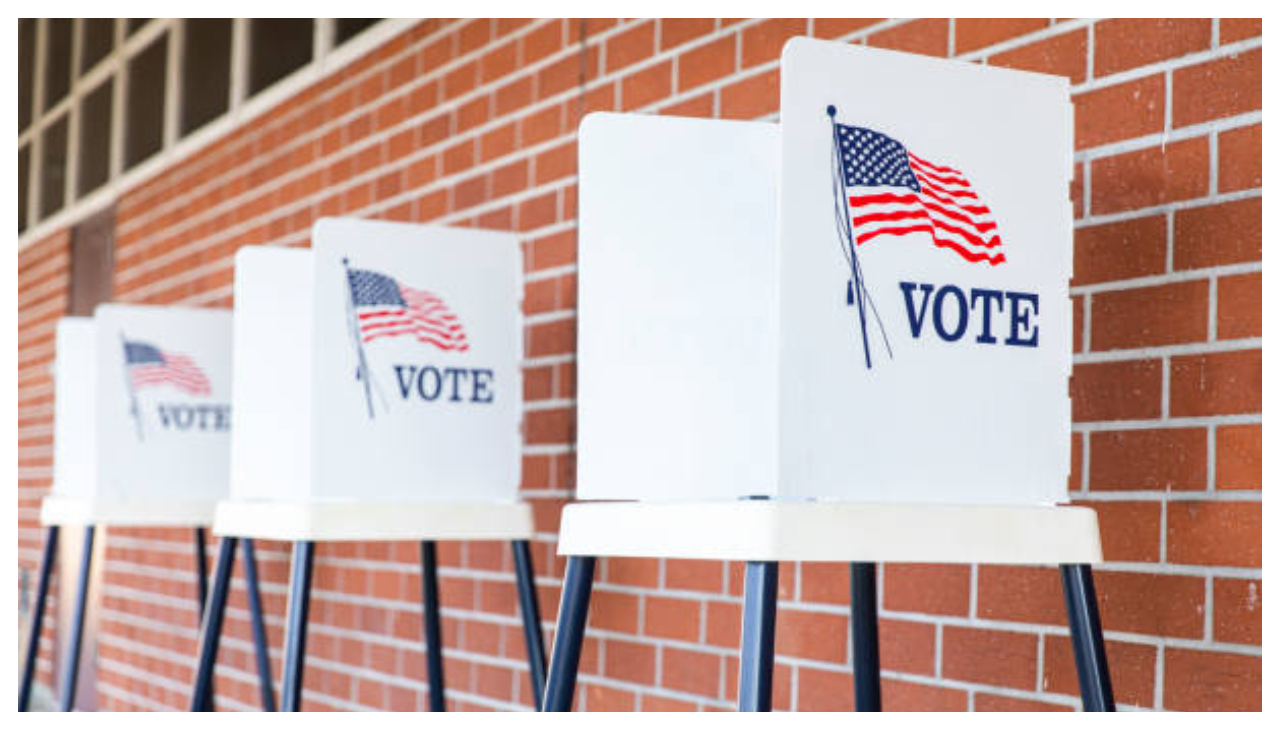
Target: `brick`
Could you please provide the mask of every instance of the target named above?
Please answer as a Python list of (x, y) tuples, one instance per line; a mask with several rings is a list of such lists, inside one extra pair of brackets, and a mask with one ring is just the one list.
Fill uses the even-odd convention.
[(1073, 98), (1075, 125), (1075, 148), (1080, 150), (1159, 132), (1164, 129), (1165, 113), (1165, 77), (1162, 73), (1077, 95)]
[(636, 703), (636, 694), (631, 691), (583, 682), (583, 701), (585, 705), (584, 709), (593, 712), (627, 712), (634, 711)]
[(1262, 373), (1262, 349), (1175, 357), (1170, 360), (1170, 413), (1173, 417), (1261, 413)]
[(646, 21), (609, 38), (605, 45), (606, 73), (612, 73), (622, 68), (632, 65), (652, 56), (655, 52), (657, 24), (655, 21)]
[(639, 629), (639, 597), (615, 591), (597, 589), (592, 592), (588, 626), (604, 630), (625, 633), (636, 633)]
[(1262, 275), (1258, 273), (1221, 277), (1218, 282), (1217, 319), (1217, 339), (1221, 340), (1262, 336)]
[(776, 650), (779, 655), (840, 664), (848, 661), (846, 646), (848, 641), (849, 621), (846, 616), (787, 609), (778, 611), (776, 635)]
[(883, 19), (859, 18), (815, 18), (813, 22), (813, 36), (820, 39), (833, 39), (840, 38), (867, 28), (881, 21)]
[(1205, 63), (1178, 69), (1173, 72), (1173, 96), (1172, 121), (1175, 128), (1258, 110), (1262, 108), (1262, 50), (1257, 50), (1217, 59)]
[(1215, 577), (1213, 581), (1214, 604), (1213, 609), (1213, 637), (1214, 641), (1262, 646), (1262, 580), (1239, 579)]
[(1167, 505), (1167, 555), (1170, 562), (1194, 565), (1217, 565), (1243, 567), (1261, 567), (1262, 523), (1261, 505), (1257, 502), (1180, 502)]
[(780, 91), (780, 71), (776, 69), (731, 84), (720, 91), (721, 99), (720, 117), (729, 119), (751, 120), (760, 118), (778, 111), (778, 102)]
[(672, 92), (672, 64), (669, 60), (636, 72), (624, 78), (621, 83), (622, 110), (632, 110), (647, 106), (670, 96)]
[[(1202, 638), (1204, 633), (1205, 581), (1201, 577), (1099, 570), (1094, 573), (1102, 624), (1106, 630), (1191, 639)], [(1170, 555), (1170, 562), (1176, 562)]]
[(1087, 51), (1088, 39), (1086, 30), (1081, 29), (1027, 44), (988, 58), (990, 65), (1069, 77), (1073, 83), (1083, 82), (1087, 74), (1088, 55)]
[(973, 628), (962, 626), (946, 626), (943, 630), (942, 655), (942, 675), (949, 679), (1027, 690), (1034, 689), (1038, 660), (1038, 641), (1034, 634)]
[(1174, 268), (1182, 270), (1262, 260), (1262, 206), (1261, 197), (1242, 200), (1185, 209), (1176, 212), (1174, 222)]
[(714, 601), (706, 602), (707, 615), (706, 620), (706, 640), (708, 645), (730, 648), (736, 648), (740, 647), (741, 631), (741, 604), (736, 602)]
[(1074, 367), (1070, 382), (1073, 423), (1086, 422), (1159, 418), (1161, 411), (1161, 386), (1162, 380), (1161, 363), (1156, 359), (1079, 364)]
[(883, 605), (886, 610), (916, 612), (943, 615), (967, 615), (969, 610), (969, 599), (970, 567), (966, 565), (884, 564), (883, 569)]
[(643, 685), (652, 685), (656, 679), (656, 649), (651, 645), (631, 641), (607, 639), (604, 643), (604, 675), (611, 678)]
[(1066, 617), (1062, 599), (1060, 578), (1057, 570), (1037, 567), (984, 565), (978, 567), (977, 614), (980, 618), (1038, 624), (1065, 625)]
[(1049, 19), (1025, 18), (956, 18), (955, 23), (955, 54), (963, 54), (1022, 36), (1049, 27)]
[(1113, 213), (1144, 208), (1202, 196), (1208, 193), (1209, 154), (1207, 137), (1200, 137), (1101, 158), (1093, 161), (1091, 169), (1091, 212), (1096, 215)]
[(1262, 187), (1262, 159), (1261, 124), (1219, 132), (1219, 155), (1218, 186), (1221, 193)]
[(883, 706), (886, 711), (920, 712), (924, 711), (947, 712), (962, 712), (968, 709), (967, 693), (961, 690), (887, 678), (882, 680)]
[(1093, 294), (1091, 308), (1091, 351), (1100, 351), (1203, 342), (1209, 337), (1209, 284), (1207, 279)]
[(1077, 491), (1082, 488), (1083, 458), (1083, 451), (1084, 435), (1080, 433), (1071, 433), (1070, 456), (1071, 462), (1070, 471), (1068, 479), (1068, 489), (1071, 491)]
[(1207, 488), (1207, 430), (1203, 428), (1179, 428), (1175, 429), (1149, 429), (1093, 432), (1090, 436), (1090, 470), (1089, 485), (1091, 491), (1130, 490), (1203, 490)]
[[(1106, 641), (1105, 646), (1116, 703), (1150, 708), (1154, 703), (1154, 697), (1157, 648), (1149, 645), (1115, 641)], [(1066, 636), (1046, 636), (1044, 652), (1043, 690), (1054, 693), (1078, 696), (1080, 691), (1074, 656), (1070, 638)]]
[(688, 642), (697, 642), (699, 638), (700, 624), (700, 602), (691, 600), (665, 597), (658, 595), (649, 595), (644, 598), (644, 630), (646, 635), (657, 638), (673, 639)]
[(832, 604), (844, 606), (850, 603), (850, 580), (849, 567), (842, 563), (806, 562), (800, 564), (801, 578), (801, 586), (800, 599), (806, 602)]
[(1215, 488), (1228, 490), (1239, 489), (1260, 490), (1262, 486), (1262, 427), (1258, 425), (1225, 425), (1216, 428), (1215, 467)]
[(1115, 19), (1100, 21), (1095, 26), (1094, 72), (1096, 76), (1103, 76), (1208, 49), (1211, 41), (1212, 23), (1207, 19), (1186, 19), (1161, 18), (1157, 19)]
[(1156, 275), (1165, 272), (1167, 261), (1168, 235), (1165, 215), (1156, 215), (1075, 229), (1073, 286), (1079, 286)]
[(721, 676), (721, 661), (718, 656), (704, 652), (673, 648), (668, 646), (662, 650), (662, 673), (661, 686), (670, 689), (708, 697), (717, 697)]
[(664, 587), (675, 590), (720, 593), (724, 588), (724, 565), (721, 561), (701, 560), (673, 560), (666, 560), (665, 566)]
[(1166, 651), (1164, 677), (1164, 704), (1167, 709), (1185, 711), (1260, 711), (1262, 707), (1262, 660), (1260, 656), (1248, 656), (1212, 651), (1202, 651), (1169, 647)]
[(1223, 44), (1233, 43), (1262, 35), (1262, 18), (1223, 18), (1218, 21), (1219, 25), (1219, 42)]
[(1137, 501), (1131, 502), (1107, 500), (1102, 502), (1077, 501), (1072, 503), (1093, 508), (1098, 516), (1104, 558), (1109, 561), (1124, 562), (1158, 562), (1160, 558), (1161, 528), (1161, 504), (1150, 501)]
[(870, 35), (867, 39), (867, 44), (876, 47), (940, 57), (946, 57), (948, 53), (950, 27), (947, 19), (932, 18), (912, 21)]
[(682, 92), (714, 81), (730, 74), (735, 70), (736, 62), (735, 38), (725, 37), (683, 52), (677, 59), (678, 83), (678, 90)]
[(933, 624), (921, 622), (880, 618), (878, 632), (880, 644), (881, 669), (920, 675), (931, 675), (935, 666), (936, 642), (936, 629)]
[(779, 62), (785, 42), (793, 36), (805, 36), (807, 28), (807, 20), (798, 18), (775, 18), (763, 20), (742, 30), (742, 68), (746, 69), (761, 64)]
[(1066, 705), (991, 694), (980, 692), (976, 692), (974, 696), (974, 711), (979, 712), (1026, 712), (1073, 711), (1072, 707)]
[[(797, 710), (811, 712), (853, 712), (852, 679), (850, 672), (837, 672), (801, 666), (798, 677), (799, 681), (797, 703)], [(778, 683), (775, 677), (775, 688)]]
[(661, 18), (659, 24), (660, 48), (664, 51), (692, 41), (702, 36), (709, 34), (715, 30), (715, 20), (710, 18)]
[(1085, 295), (1075, 295), (1071, 297), (1072, 303), (1072, 351), (1074, 355), (1083, 352), (1084, 348), (1084, 327), (1086, 320), (1084, 304), (1085, 300)]
[(611, 584), (634, 587), (655, 588), (659, 586), (660, 561), (652, 558), (610, 558), (605, 565), (605, 570), (603, 574)]

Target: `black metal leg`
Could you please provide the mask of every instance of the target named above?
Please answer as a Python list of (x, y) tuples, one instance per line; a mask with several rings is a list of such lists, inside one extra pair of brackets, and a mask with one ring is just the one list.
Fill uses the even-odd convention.
[[(202, 626), (209, 593), (208, 576), (208, 564), (206, 550), (206, 530), (202, 527), (195, 527), (194, 534), (195, 560), (197, 579), (198, 619)], [(214, 711), (213, 698), (215, 693), (212, 687), (213, 678), (212, 673), (209, 678), (210, 686), (204, 696), (205, 706), (199, 708), (200, 711)]]
[(300, 710), (302, 694), (306, 638), (315, 543), (310, 541), (301, 541), (294, 544), (290, 586), (290, 596), (286, 627), (284, 665), (282, 684), (282, 709), (286, 712), (295, 712)]
[(596, 558), (589, 556), (572, 556), (568, 559), (562, 591), (562, 596), (545, 693), (540, 707), (541, 711), (562, 712), (571, 710), (590, 601)]
[(73, 621), (70, 639), (64, 656), (61, 686), (62, 695), (59, 710), (68, 713), (74, 707), (88, 591), (91, 576), (92, 558), (95, 528), (92, 524), (85, 528), (80, 571), (75, 602)]
[(516, 540), (511, 543), (515, 561), (515, 568), (520, 607), (523, 621), (525, 643), (534, 700), (534, 710), (539, 709), (545, 685), (545, 669), (546, 665), (545, 650), (541, 628), (541, 619), (529, 545), (528, 540)]
[(213, 683), (218, 652), (237, 545), (237, 538), (228, 536), (222, 539), (219, 548), (211, 596), (203, 605), (203, 614), (199, 639), (196, 671), (190, 707), (191, 712), (214, 710), (213, 698), (214, 692)]
[(1086, 564), (1064, 564), (1060, 569), (1084, 711), (1109, 712), (1115, 711), (1115, 705), (1092, 575), (1091, 566)]
[(41, 563), (35, 602), (32, 608), (30, 635), (26, 650), (20, 684), (18, 711), (23, 712), (28, 710), (39, 652), (39, 645), (52, 571), (56, 558), (59, 530), (58, 525), (50, 525), (48, 529)]
[(851, 564), (851, 601), (852, 617), (851, 621), (855, 702), (856, 710), (863, 712), (881, 712), (881, 696), (876, 579), (876, 563), (855, 562)]
[(435, 543), (431, 541), (421, 541), (420, 547), (424, 632), (424, 646), (428, 686), (429, 709), (433, 712), (445, 712), (445, 689), (438, 587)]
[(778, 574), (778, 564), (774, 562), (753, 562), (747, 562), (744, 589), (743, 630), (740, 663), (739, 694), (738, 710), (742, 712), (767, 712), (772, 710), (772, 693)]
[(276, 712), (276, 707), (271, 671), (269, 651), (263, 615), (254, 544), (254, 540), (246, 538), (243, 542), (246, 585), (257, 667), (258, 671), (263, 710), (267, 712)]

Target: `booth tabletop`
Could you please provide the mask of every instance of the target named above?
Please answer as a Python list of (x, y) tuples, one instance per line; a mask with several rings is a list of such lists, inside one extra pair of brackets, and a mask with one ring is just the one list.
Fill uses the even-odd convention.
[(467, 540), (529, 540), (534, 534), (531, 506), (522, 502), (388, 501), (353, 502), (346, 501), (302, 502), (226, 500), (217, 504), (213, 530), (216, 535), (284, 541)]
[(747, 500), (715, 503), (576, 503), (563, 510), (558, 551), (560, 555), (651, 557), (759, 561), (913, 562), (1033, 564), (1097, 563), (1103, 560), (1096, 513), (1090, 508), (1067, 506), (953, 506)]
[(214, 522), (214, 501), (180, 501), (176, 500), (140, 501), (111, 500), (98, 498), (49, 496), (44, 499), (41, 508), (41, 523), (46, 526), (87, 525), (141, 527), (208, 527)]

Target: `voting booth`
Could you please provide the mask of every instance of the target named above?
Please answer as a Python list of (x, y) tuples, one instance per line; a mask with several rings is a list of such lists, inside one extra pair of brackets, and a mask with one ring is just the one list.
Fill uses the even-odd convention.
[(41, 518), (48, 531), (30, 643), (20, 691), (20, 709), (26, 709), (48, 580), (61, 526), (83, 527), (85, 535), (72, 634), (63, 664), (62, 708), (72, 708), (94, 535), (97, 526), (188, 527), (194, 528), (200, 606), (205, 605), (204, 530), (212, 521), (216, 501), (227, 494), (231, 416), (231, 313), (226, 310), (108, 304), (98, 306), (93, 317), (65, 317), (57, 323), (54, 366), (54, 463), (52, 492), (42, 501)]
[(783, 50), (780, 124), (612, 114), (588, 115), (579, 135), (580, 203), (577, 503), (563, 511), (559, 552), (569, 558), (544, 708), (569, 710), (597, 556), (646, 556), (747, 561), (739, 708), (769, 710), (778, 561), (835, 561), (851, 563), (856, 706), (880, 709), (874, 563), (881, 561), (1052, 563), (1061, 564), (1086, 709), (1113, 708), (1088, 564), (1102, 560), (1095, 513), (1068, 505), (1071, 342), (1071, 109), (1067, 79), (807, 39), (791, 39)]
[(234, 396), (237, 426), (231, 441), (230, 497), (218, 505), (213, 531), (222, 537), (209, 623), (205, 626), (194, 703), (208, 691), (236, 540), (254, 538), (293, 541), (294, 553), (282, 702), (285, 710), (299, 709), (312, 562), (316, 541), (409, 540), (420, 541), (430, 704), (433, 710), (444, 710), (444, 686), (436, 583), (435, 542), (441, 540), (506, 540), (512, 543), (535, 697), (541, 696), (544, 659), (528, 543), (533, 534), (532, 509), (519, 500), (522, 436), (522, 264), (518, 237), (509, 233), (348, 219), (322, 219), (313, 227), (312, 250), (246, 247), (236, 254)]

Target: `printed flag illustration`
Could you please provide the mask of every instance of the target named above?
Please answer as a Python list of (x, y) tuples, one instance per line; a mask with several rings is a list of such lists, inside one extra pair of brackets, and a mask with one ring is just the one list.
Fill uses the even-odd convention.
[(1006, 260), (1001, 248), (1001, 240), (991, 213), (960, 170), (928, 161), (912, 153), (900, 141), (870, 129), (836, 123), (843, 173), (857, 246), (882, 236), (900, 236), (917, 232), (930, 233), (936, 246), (952, 251), (968, 262), (998, 265)]
[(390, 276), (368, 270), (350, 268), (347, 270), (352, 302), (361, 340), (366, 343), (385, 337), (410, 336), (443, 350), (464, 352), (469, 349), (466, 333), (459, 319), (438, 296), (428, 291), (415, 289), (399, 283)]
[(126, 339), (124, 343), (125, 361), (132, 391), (169, 384), (187, 394), (204, 396), (211, 395), (210, 381), (202, 369), (188, 356), (163, 350), (153, 345), (139, 341), (130, 341)]

